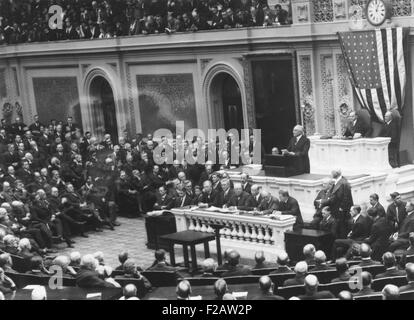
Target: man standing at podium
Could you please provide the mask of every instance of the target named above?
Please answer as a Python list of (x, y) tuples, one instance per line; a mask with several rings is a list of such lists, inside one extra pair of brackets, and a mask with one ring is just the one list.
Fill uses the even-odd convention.
[(304, 128), (300, 125), (296, 125), (293, 130), (293, 137), (290, 141), (287, 150), (282, 150), (284, 156), (291, 156), (295, 158), (295, 166), (300, 172), (305, 173), (310, 173), (310, 163), (308, 154), (310, 147), (310, 141), (304, 134)]

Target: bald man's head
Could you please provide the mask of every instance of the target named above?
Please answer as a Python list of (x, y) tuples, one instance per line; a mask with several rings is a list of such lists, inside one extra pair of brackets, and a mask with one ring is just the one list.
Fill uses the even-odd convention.
[(362, 285), (365, 287), (369, 287), (371, 285), (372, 281), (372, 276), (369, 272), (365, 271), (364, 270), (361, 274)]
[(188, 299), (191, 293), (191, 287), (190, 283), (186, 280), (182, 280), (178, 285), (176, 289), (177, 298), (180, 299)]
[(238, 252), (234, 250), (230, 252), (228, 256), (228, 261), (231, 266), (237, 266), (239, 264), (240, 256)]
[(285, 266), (288, 265), (289, 261), (289, 259), (288, 254), (284, 251), (280, 253), (279, 252), (277, 259), (277, 264), (281, 266)]
[(309, 275), (307, 276), (306, 276), (304, 284), (307, 292), (313, 292), (317, 291), (317, 290), (319, 283), (319, 282), (316, 276), (314, 275)]
[(414, 281), (414, 263), (407, 263), (406, 266), (405, 270), (406, 268), (407, 280), (408, 282), (413, 281)]
[(341, 300), (353, 300), (353, 296), (351, 292), (347, 291), (341, 291), (338, 295), (338, 299)]
[(299, 261), (295, 266), (294, 270), (297, 276), (305, 276), (308, 271), (308, 264), (304, 261)]
[(390, 252), (385, 252), (382, 258), (384, 267), (386, 268), (390, 268), (395, 266), (396, 262), (396, 260), (394, 254)]
[(340, 258), (336, 260), (336, 268), (339, 274), (341, 274), (345, 273), (349, 269), (347, 261), (345, 258)]
[(315, 254), (316, 249), (314, 245), (312, 244), (307, 244), (303, 249), (303, 253), (306, 259), (313, 259)]
[(270, 277), (268, 276), (263, 276), (259, 279), (259, 283), (260, 289), (264, 292), (270, 292), (270, 290), (273, 294), (273, 288), (274, 286), (272, 281)]
[(137, 293), (137, 289), (135, 285), (131, 284), (129, 284), (125, 286), (123, 290), (123, 294), (125, 298), (126, 299), (134, 297), (136, 297)]
[(322, 251), (320, 250), (316, 252), (314, 256), (315, 262), (316, 265), (320, 265), (326, 262), (326, 258), (327, 260), (325, 253)]
[(259, 251), (255, 253), (255, 260), (257, 264), (261, 264), (266, 260), (265, 257), (264, 253), (263, 251)]
[(394, 285), (389, 284), (385, 286), (382, 291), (383, 300), (398, 300), (399, 298), (400, 293), (398, 287)]
[(220, 279), (216, 281), (214, 285), (214, 290), (217, 297), (221, 297), (221, 298), (226, 294), (227, 290), (227, 284), (225, 280), (224, 279)]
[(371, 248), (368, 244), (364, 243), (362, 243), (360, 247), (360, 254), (361, 258), (370, 258), (371, 256), (371, 252), (372, 252)]

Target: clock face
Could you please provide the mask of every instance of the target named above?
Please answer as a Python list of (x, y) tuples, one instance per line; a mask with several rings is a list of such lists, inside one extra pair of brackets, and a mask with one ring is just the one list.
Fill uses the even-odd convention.
[(384, 1), (382, 0), (370, 0), (368, 4), (367, 3), (366, 15), (368, 20), (372, 25), (377, 26), (381, 25), (386, 20), (387, 16), (387, 7)]

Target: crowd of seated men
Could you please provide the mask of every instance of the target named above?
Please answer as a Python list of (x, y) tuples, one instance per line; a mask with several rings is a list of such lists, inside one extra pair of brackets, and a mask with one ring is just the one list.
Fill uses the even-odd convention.
[[(70, 0), (52, 1), (42, 0), (38, 1), (28, 0), (21, 1), (0, 1), (0, 44), (15, 44), (19, 43), (64, 40), (108, 38), (132, 35), (183, 32), (192, 32), (200, 30), (237, 28), (242, 27), (282, 25), (290, 23), (289, 13), (277, 4), (274, 8), (270, 8), (266, 0), (102, 0), (88, 0), (74, 1)], [(50, 29), (49, 20), (52, 15), (48, 13), (50, 5), (61, 5), (63, 24), (62, 29)]]
[[(236, 300), (237, 294), (231, 294), (232, 286), (227, 284), (226, 280), (234, 281), (235, 275), (240, 278), (239, 284), (243, 284), (243, 277), (257, 275), (257, 287), (252, 294), (247, 293), (247, 300), (308, 300), (331, 299), (349, 300), (356, 299), (369, 299), (373, 297), (386, 300), (399, 299), (401, 294), (410, 293), (403, 299), (414, 299), (414, 262), (397, 261), (396, 256), (390, 252), (383, 253), (382, 262), (371, 259), (371, 247), (366, 244), (348, 260), (344, 257), (339, 258), (334, 262), (328, 262), (325, 253), (321, 251), (316, 251), (314, 245), (305, 245), (303, 252), (304, 260), (297, 262), (294, 266), (290, 265), (289, 258), (286, 252), (279, 253), (276, 263), (266, 263), (263, 251), (255, 254), (256, 266), (248, 266), (240, 264), (240, 255), (234, 250), (226, 251), (226, 262), (218, 268), (213, 259), (208, 259), (203, 262), (203, 273), (195, 277), (213, 279), (215, 284), (211, 286), (211, 292), (205, 291), (209, 298), (213, 295), (215, 300)], [(177, 300), (191, 300), (193, 278), (181, 279), (176, 288)], [(240, 291), (251, 290), (252, 286), (237, 286)], [(193, 297), (193, 299), (200, 299), (200, 297)], [(414, 233), (412, 239), (414, 245)], [(151, 296), (152, 299), (158, 296)]]

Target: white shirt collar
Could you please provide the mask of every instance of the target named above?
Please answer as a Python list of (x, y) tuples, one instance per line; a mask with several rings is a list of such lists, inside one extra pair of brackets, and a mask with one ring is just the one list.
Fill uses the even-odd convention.
[(357, 220), (358, 220), (361, 215), (360, 212), (357, 216), (353, 217), (354, 224)]

